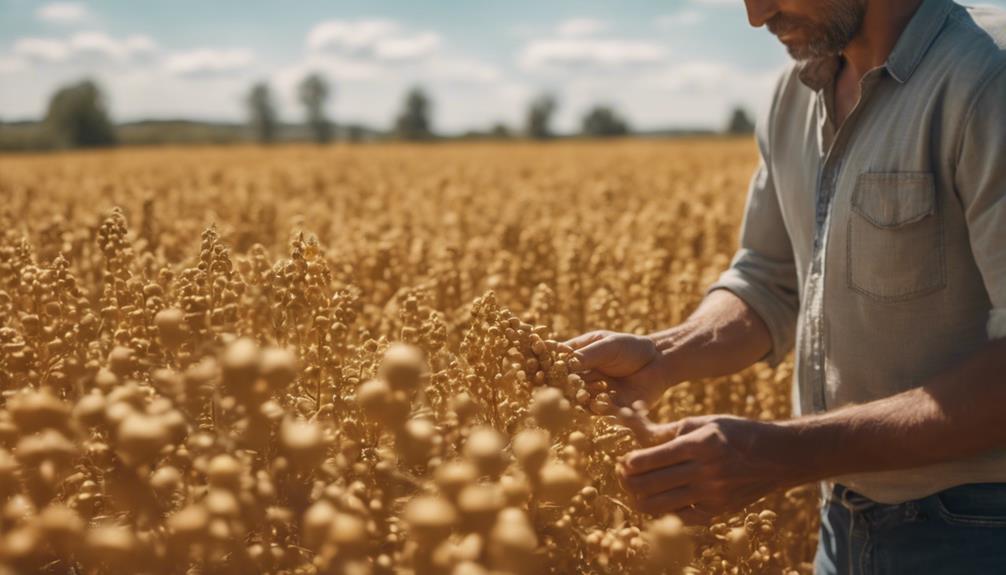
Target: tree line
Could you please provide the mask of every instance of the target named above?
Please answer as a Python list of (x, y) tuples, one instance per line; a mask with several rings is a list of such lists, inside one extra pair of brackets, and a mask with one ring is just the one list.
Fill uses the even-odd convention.
[[(111, 146), (117, 144), (117, 134), (100, 87), (90, 79), (60, 88), (51, 97), (43, 124), (53, 146), (63, 148)], [(319, 144), (325, 144), (336, 138), (355, 140), (363, 138), (363, 127), (344, 125), (337, 135), (337, 126), (328, 116), (326, 109), (335, 92), (328, 81), (318, 73), (306, 75), (297, 87), (297, 97), (304, 111), (303, 126), (307, 138)], [(525, 137), (537, 140), (547, 140), (559, 136), (553, 127), (560, 105), (554, 95), (543, 92), (528, 103), (522, 128), (516, 130), (499, 122), (484, 132), (471, 132), (464, 135), (496, 138)], [(433, 100), (422, 87), (416, 86), (405, 92), (400, 110), (395, 116), (388, 135), (401, 140), (424, 141), (438, 138), (433, 126)], [(271, 88), (262, 81), (250, 87), (245, 99), (247, 118), (246, 126), (248, 137), (260, 143), (267, 144), (279, 140), (281, 124)], [(615, 137), (632, 135), (632, 129), (627, 119), (614, 107), (599, 103), (591, 108), (581, 117), (579, 135), (587, 137)], [(751, 133), (754, 123), (743, 108), (737, 107), (732, 112), (723, 132), (734, 134)]]

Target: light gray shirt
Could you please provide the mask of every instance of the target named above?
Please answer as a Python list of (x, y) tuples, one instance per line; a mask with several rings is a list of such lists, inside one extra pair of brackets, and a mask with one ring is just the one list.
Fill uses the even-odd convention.
[[(861, 81), (862, 98), (841, 127), (835, 126), (833, 96), (838, 57), (795, 64), (780, 79), (768, 114), (756, 132), (762, 161), (751, 182), (740, 247), (730, 267), (710, 289), (728, 289), (746, 301), (767, 324), (774, 342), (769, 361), (779, 363), (795, 345), (794, 407), (800, 415), (883, 398), (924, 384), (937, 373), (950, 369), (991, 340), (1006, 334), (1006, 12), (991, 8), (965, 8), (949, 0), (924, 0), (897, 42), (885, 65), (869, 71)], [(835, 480), (877, 501), (892, 503), (922, 497), (951, 486), (974, 482), (1006, 482), (1005, 450), (918, 469), (844, 476)]]

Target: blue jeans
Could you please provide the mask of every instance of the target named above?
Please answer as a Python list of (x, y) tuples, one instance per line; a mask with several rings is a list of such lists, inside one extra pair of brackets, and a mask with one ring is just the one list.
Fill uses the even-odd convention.
[(893, 505), (879, 504), (837, 484), (830, 500), (823, 505), (820, 540), (814, 563), (815, 573), (819, 575), (942, 574), (1006, 574), (1006, 483), (987, 483), (957, 486), (924, 498)]

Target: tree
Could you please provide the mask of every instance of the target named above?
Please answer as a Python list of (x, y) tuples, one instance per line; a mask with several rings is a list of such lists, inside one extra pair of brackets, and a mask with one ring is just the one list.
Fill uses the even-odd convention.
[(45, 118), (46, 129), (57, 146), (65, 148), (110, 146), (116, 144), (116, 133), (105, 107), (103, 96), (99, 87), (89, 79), (60, 89), (51, 98)]
[(261, 143), (271, 143), (275, 139), (277, 128), (277, 120), (275, 111), (272, 101), (271, 93), (267, 84), (263, 83), (257, 83), (252, 87), (247, 100), (249, 111), (249, 126), (256, 140)]
[(599, 105), (594, 107), (584, 115), (582, 122), (582, 131), (584, 135), (592, 137), (607, 137), (622, 136), (628, 134), (629, 128), (627, 121), (619, 116), (617, 112), (608, 106)]
[(490, 130), (489, 135), (494, 138), (499, 139), (508, 139), (512, 137), (512, 133), (510, 128), (506, 124), (499, 122), (493, 125)]
[(554, 97), (549, 94), (541, 94), (532, 101), (528, 109), (527, 122), (526, 130), (529, 137), (536, 139), (545, 139), (553, 137), (551, 130), (551, 121), (557, 109), (557, 103)]
[(432, 106), (429, 98), (420, 87), (414, 87), (407, 93), (404, 101), (403, 110), (396, 120), (394, 130), (398, 137), (407, 140), (425, 140), (433, 137), (430, 116)]
[(744, 108), (738, 106), (732, 111), (730, 119), (726, 128), (727, 134), (750, 134), (754, 132), (755, 127), (754, 122), (749, 116), (747, 112)]
[(298, 88), (299, 97), (306, 110), (307, 125), (316, 143), (323, 144), (330, 141), (332, 134), (332, 124), (325, 116), (324, 105), (330, 93), (328, 84), (320, 75), (315, 73), (304, 78)]

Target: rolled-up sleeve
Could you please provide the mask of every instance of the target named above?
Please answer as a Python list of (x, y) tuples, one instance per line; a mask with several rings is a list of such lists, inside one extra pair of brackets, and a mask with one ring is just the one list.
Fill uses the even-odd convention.
[(760, 121), (757, 133), (760, 161), (749, 187), (746, 210), (740, 236), (740, 247), (733, 259), (731, 265), (708, 290), (726, 289), (738, 296), (764, 321), (771, 335), (773, 348), (764, 359), (774, 366), (781, 362), (793, 347), (799, 306), (798, 282), (792, 245), (784, 223), (770, 168), (767, 130), (768, 122)]
[(1006, 338), (1006, 65), (1000, 65), (996, 74), (991, 74), (978, 92), (965, 120), (955, 178), (958, 194), (963, 204), (972, 251), (993, 308), (988, 321), (988, 332), (990, 339)]

